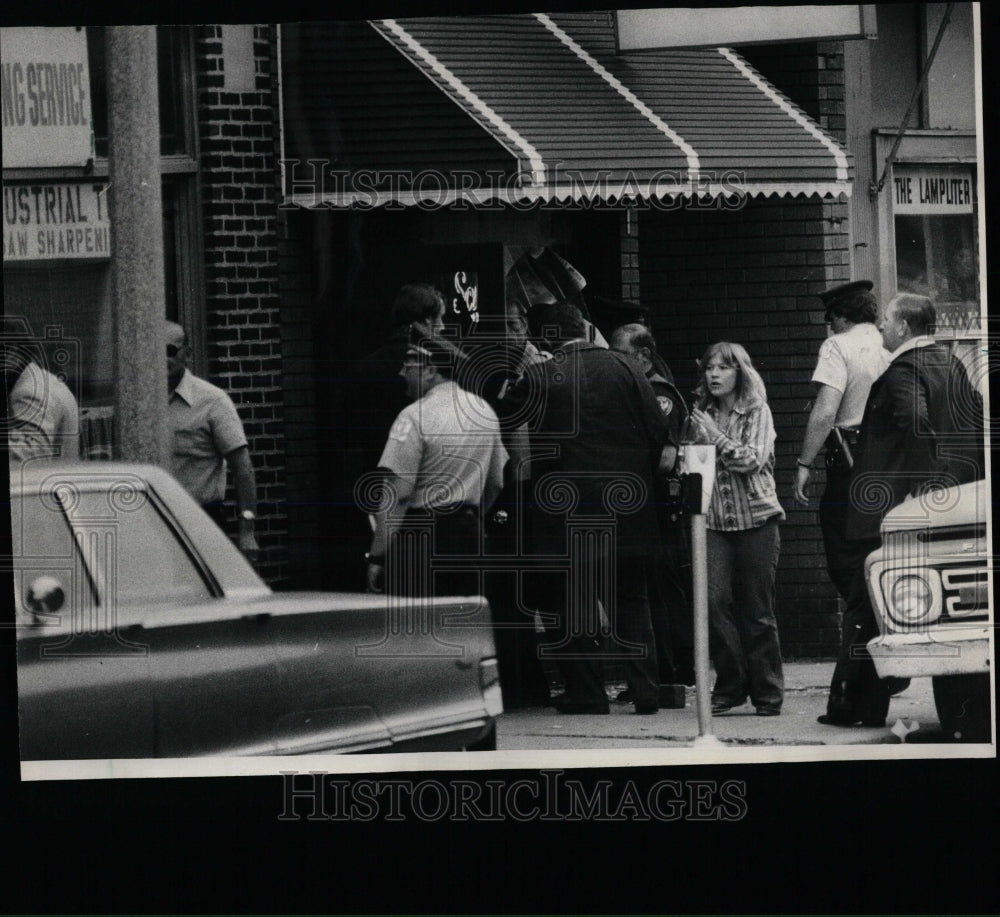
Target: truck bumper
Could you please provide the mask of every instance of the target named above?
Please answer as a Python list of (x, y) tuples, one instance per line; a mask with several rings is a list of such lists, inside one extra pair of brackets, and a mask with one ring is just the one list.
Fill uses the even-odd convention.
[(945, 632), (925, 632), (884, 635), (875, 638), (866, 644), (880, 677), (915, 677), (989, 672), (991, 663), (989, 626), (950, 629)]

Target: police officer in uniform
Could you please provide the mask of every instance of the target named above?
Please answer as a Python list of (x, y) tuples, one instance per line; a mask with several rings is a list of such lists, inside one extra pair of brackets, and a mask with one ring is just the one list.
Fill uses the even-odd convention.
[[(392, 425), (378, 466), (386, 472), (383, 500), (375, 516), (375, 527), (367, 560), (368, 592), (410, 595), (475, 595), (483, 592), (480, 575), (474, 568), (434, 570), (434, 557), (482, 556), (482, 518), (500, 492), (508, 454), (501, 441), (499, 421), (488, 403), (459, 384), (466, 358), (459, 348), (422, 323), (413, 323), (411, 346), (407, 349), (400, 372), (412, 403), (401, 411)], [(418, 533), (432, 531), (431, 550), (420, 551)]]
[[(890, 362), (878, 328), (878, 306), (869, 280), (859, 280), (831, 288), (818, 295), (826, 308), (825, 320), (833, 332), (821, 346), (812, 381), (816, 387), (816, 396), (809, 419), (793, 482), (793, 496), (800, 505), (808, 506), (807, 489), (815, 458), (825, 443), (826, 486), (818, 506), (829, 575), (841, 598), (847, 603), (851, 594), (852, 582), (871, 546), (846, 537), (850, 484), (861, 422), (871, 386), (883, 373)], [(908, 687), (909, 679), (886, 679), (886, 690), (896, 694)]]
[(818, 507), (829, 575), (841, 597), (847, 601), (853, 576), (861, 560), (858, 543), (848, 540), (845, 535), (853, 454), (868, 395), (873, 383), (886, 369), (889, 358), (877, 326), (878, 306), (869, 280), (858, 280), (829, 289), (818, 295), (826, 307), (825, 319), (833, 333), (821, 346), (812, 381), (816, 387), (816, 394), (797, 463), (793, 487), (794, 498), (800, 505), (809, 506), (807, 490), (816, 457), (825, 444), (826, 486)]

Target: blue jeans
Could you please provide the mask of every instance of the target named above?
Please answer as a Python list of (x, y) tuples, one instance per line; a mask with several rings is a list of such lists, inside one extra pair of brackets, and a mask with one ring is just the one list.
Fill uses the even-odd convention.
[(707, 531), (707, 554), (710, 648), (717, 679), (712, 694), (712, 701), (739, 707), (749, 697), (756, 707), (780, 709), (783, 699), (783, 681), (782, 664), (774, 606), (776, 569), (780, 547), (780, 539), (777, 520), (771, 520), (756, 528), (734, 532)]

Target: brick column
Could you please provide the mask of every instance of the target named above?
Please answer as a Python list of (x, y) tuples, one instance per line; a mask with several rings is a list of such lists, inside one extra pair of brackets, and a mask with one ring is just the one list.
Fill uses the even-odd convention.
[(261, 548), (260, 572), (275, 588), (286, 584), (286, 549), (284, 412), (278, 282), (278, 253), (275, 139), (278, 106), (272, 83), (273, 60), (269, 26), (254, 26), (253, 43), (256, 87), (250, 92), (225, 92), (222, 26), (203, 26), (197, 40), (198, 117), (205, 253), (208, 378), (231, 395), (242, 417), (257, 478), (259, 507), (258, 538)]

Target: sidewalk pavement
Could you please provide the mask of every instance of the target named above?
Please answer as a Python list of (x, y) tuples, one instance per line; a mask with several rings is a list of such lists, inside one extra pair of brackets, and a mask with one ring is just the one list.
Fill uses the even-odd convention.
[[(947, 741), (937, 721), (930, 678), (915, 678), (907, 689), (892, 698), (885, 728), (825, 726), (815, 719), (826, 710), (827, 692), (834, 665), (833, 661), (784, 663), (785, 699), (781, 717), (760, 717), (750, 703), (712, 718), (712, 733), (725, 744), (766, 746), (896, 744), (902, 741), (935, 743)], [(636, 716), (632, 704), (616, 704), (613, 699), (625, 684), (608, 684), (611, 715), (563, 715), (551, 707), (520, 708), (503, 713), (498, 720), (498, 750), (532, 750), (688, 747), (699, 733), (694, 687), (686, 688), (686, 706), (682, 709), (661, 709), (656, 715)]]

